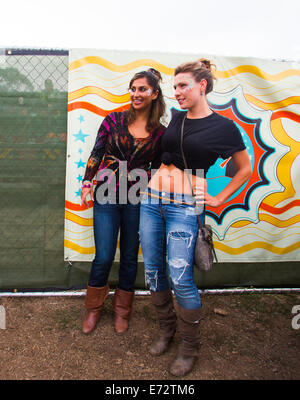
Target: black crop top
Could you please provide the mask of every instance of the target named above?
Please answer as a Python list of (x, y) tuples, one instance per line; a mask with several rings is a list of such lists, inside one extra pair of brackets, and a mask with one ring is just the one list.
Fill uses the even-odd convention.
[[(203, 169), (205, 176), (210, 166), (214, 164), (219, 157), (226, 159), (238, 151), (245, 150), (245, 146), (240, 131), (232, 120), (214, 112), (206, 117), (198, 119), (192, 119), (186, 118), (184, 126), (184, 131), (183, 148), (185, 156), (189, 169), (193, 170), (193, 175), (198, 168), (198, 170)], [(185, 112), (180, 111), (175, 113), (166, 131), (162, 137), (162, 152), (161, 161), (166, 165), (172, 164), (181, 170), (185, 170), (180, 148), (181, 126)]]

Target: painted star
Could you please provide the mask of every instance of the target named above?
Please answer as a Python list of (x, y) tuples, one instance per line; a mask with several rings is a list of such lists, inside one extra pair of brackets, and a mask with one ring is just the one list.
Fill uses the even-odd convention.
[(80, 115), (80, 117), (78, 118), (80, 122), (81, 123), (85, 121), (84, 117), (82, 116), (84, 115)]
[(81, 180), (82, 182), (83, 176), (79, 174), (76, 179), (77, 179), (80, 184)]
[(82, 154), (83, 150), (80, 148), (78, 151), (78, 153)]
[(83, 142), (84, 144), (85, 142), (85, 137), (90, 136), (87, 134), (83, 134), (82, 130), (80, 129), (78, 133), (77, 134), (73, 134), (74, 138), (75, 136), (75, 141), (78, 141), (79, 140)]
[(81, 195), (81, 188), (77, 191), (75, 191), (76, 198), (77, 197)]
[(79, 168), (83, 167), (84, 169), (86, 162), (83, 162), (81, 159), (77, 162), (74, 163), (77, 164), (77, 168)]

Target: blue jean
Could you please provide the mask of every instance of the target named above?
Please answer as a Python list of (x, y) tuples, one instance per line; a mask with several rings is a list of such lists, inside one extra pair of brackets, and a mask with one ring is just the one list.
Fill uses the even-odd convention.
[(120, 231), (120, 249), (119, 288), (126, 291), (133, 291), (137, 273), (138, 261), (139, 240), (138, 235), (140, 208), (140, 204), (135, 205), (131, 204), (99, 204), (95, 197), (93, 213), (94, 221), (94, 235), (96, 251), (95, 257), (93, 261), (89, 279), (89, 286), (98, 287), (102, 287), (106, 285), (108, 281), (109, 275), (114, 259), (116, 251), (119, 229)]
[[(159, 192), (151, 190), (152, 195), (143, 195), (141, 199), (140, 220), (140, 238), (145, 267), (146, 282), (149, 286), (151, 291), (163, 291), (170, 288), (170, 282), (179, 305), (186, 309), (195, 309), (201, 307), (201, 301), (198, 289), (194, 281), (194, 249), (199, 228), (197, 218), (193, 204), (192, 196), (184, 195), (184, 201), (190, 205), (183, 203), (183, 195), (174, 193)], [(202, 223), (204, 218), (204, 212), (200, 216)]]

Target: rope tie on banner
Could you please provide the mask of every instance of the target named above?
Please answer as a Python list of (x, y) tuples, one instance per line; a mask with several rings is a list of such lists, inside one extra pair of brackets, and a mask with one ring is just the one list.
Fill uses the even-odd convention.
[(72, 262), (68, 259), (68, 256), (66, 259), (67, 263), (68, 263), (66, 268), (68, 272), (70, 271), (72, 266)]

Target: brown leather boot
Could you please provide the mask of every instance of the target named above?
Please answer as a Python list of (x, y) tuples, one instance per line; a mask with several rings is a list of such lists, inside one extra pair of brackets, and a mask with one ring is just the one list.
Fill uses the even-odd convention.
[(130, 317), (132, 310), (132, 305), (134, 298), (134, 292), (130, 292), (117, 288), (115, 291), (113, 299), (113, 308), (115, 315), (114, 324), (114, 328), (117, 333), (124, 333), (128, 328), (128, 321)]
[(150, 355), (158, 356), (164, 353), (168, 349), (169, 345), (172, 340), (176, 330), (176, 315), (173, 304), (173, 299), (171, 290), (165, 290), (167, 291), (155, 292), (151, 292), (151, 297), (152, 303), (156, 309), (159, 325), (159, 332), (158, 336), (154, 341), (149, 349)]
[(85, 305), (88, 311), (85, 317), (82, 325), (82, 329), (83, 333), (88, 334), (92, 332), (95, 328), (99, 320), (104, 301), (109, 293), (109, 286), (107, 285), (103, 287), (93, 287), (87, 286)]
[(178, 305), (178, 330), (181, 341), (179, 345), (178, 351), (177, 355), (170, 368), (170, 373), (175, 376), (182, 377), (188, 374), (193, 368), (195, 362), (198, 356), (198, 352), (200, 344), (200, 308), (191, 310), (185, 309)]

